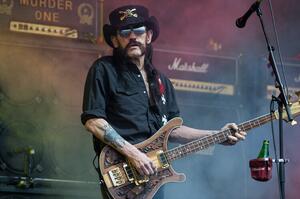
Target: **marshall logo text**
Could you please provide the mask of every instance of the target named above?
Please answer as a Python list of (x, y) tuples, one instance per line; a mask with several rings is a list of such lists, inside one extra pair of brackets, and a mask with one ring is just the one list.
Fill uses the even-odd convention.
[(207, 63), (203, 63), (203, 64), (199, 66), (198, 67), (194, 61), (192, 64), (188, 64), (187, 62), (182, 63), (182, 58), (175, 57), (172, 64), (168, 65), (168, 69), (171, 70), (183, 71), (190, 72), (203, 73), (207, 73), (208, 71), (209, 64)]

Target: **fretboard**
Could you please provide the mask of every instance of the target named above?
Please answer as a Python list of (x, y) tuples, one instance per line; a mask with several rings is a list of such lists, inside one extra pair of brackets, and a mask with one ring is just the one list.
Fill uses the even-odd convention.
[[(217, 133), (207, 136), (201, 138), (183, 145), (177, 147), (165, 152), (165, 155), (169, 162), (173, 161), (174, 160), (179, 159), (188, 155), (207, 148), (216, 144), (222, 143), (228, 140), (228, 136), (231, 135), (234, 131), (230, 129), (226, 129)], [(243, 131), (248, 131), (252, 129), (263, 125), (275, 118), (274, 114), (267, 114), (245, 122), (238, 125), (238, 128)]]

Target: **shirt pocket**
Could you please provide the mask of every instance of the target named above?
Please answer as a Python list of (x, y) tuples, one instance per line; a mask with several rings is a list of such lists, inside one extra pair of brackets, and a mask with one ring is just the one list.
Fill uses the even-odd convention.
[(123, 115), (123, 114), (128, 115), (134, 115), (139, 113), (140, 110), (141, 112), (141, 107), (140, 98), (141, 98), (138, 88), (134, 88), (126, 89), (123, 87), (118, 87), (116, 90), (114, 102), (115, 102), (113, 105), (115, 113), (117, 113)]
[(125, 105), (123, 106), (133, 105), (137, 102), (140, 97), (139, 98), (139, 93), (138, 88), (131, 87), (131, 88), (119, 86), (119, 87), (116, 88), (115, 98), (115, 102), (118, 104)]
[(131, 96), (137, 94), (138, 94), (138, 89), (136, 88), (127, 88), (127, 89), (123, 87), (118, 87), (116, 90), (117, 95), (119, 95), (123, 96), (123, 95), (127, 96)]

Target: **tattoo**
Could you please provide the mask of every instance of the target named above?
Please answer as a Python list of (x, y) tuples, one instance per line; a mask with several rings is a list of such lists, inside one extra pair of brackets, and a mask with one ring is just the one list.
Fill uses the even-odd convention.
[(100, 129), (104, 131), (104, 141), (113, 146), (117, 148), (121, 148), (125, 145), (125, 141), (112, 127), (108, 124), (106, 125), (105, 125)]

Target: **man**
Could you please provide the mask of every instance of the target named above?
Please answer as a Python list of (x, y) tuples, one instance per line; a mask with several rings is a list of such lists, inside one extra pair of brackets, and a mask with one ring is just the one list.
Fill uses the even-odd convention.
[[(158, 23), (155, 17), (150, 16), (146, 7), (135, 5), (130, 5), (118, 8), (112, 11), (109, 16), (110, 24), (106, 24), (103, 28), (105, 41), (113, 48), (113, 55), (100, 58), (91, 67), (86, 80), (83, 104), (83, 111), (81, 119), (87, 130), (92, 133), (96, 141), (97, 151), (101, 150), (104, 144), (108, 144), (126, 157), (134, 166), (141, 175), (155, 175), (156, 169), (152, 161), (147, 156), (133, 145), (142, 141), (148, 138), (152, 135), (169, 120), (175, 117), (179, 117), (179, 110), (176, 102), (174, 90), (170, 80), (158, 71), (152, 64), (152, 47), (151, 43), (155, 41), (159, 34), (159, 28)], [(170, 140), (182, 143), (188, 142), (216, 132), (214, 131), (196, 129), (185, 126), (180, 126), (171, 133)], [(234, 135), (228, 137), (228, 141), (223, 144), (231, 145), (242, 139), (245, 139), (246, 133), (238, 130), (236, 124), (228, 124), (223, 128), (229, 128), (236, 131)]]

